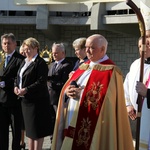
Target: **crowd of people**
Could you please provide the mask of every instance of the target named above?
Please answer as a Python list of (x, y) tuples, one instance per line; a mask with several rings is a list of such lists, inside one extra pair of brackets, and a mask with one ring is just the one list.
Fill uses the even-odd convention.
[[(5, 55), (5, 60), (3, 63), (2, 74), (0, 78), (0, 150), (6, 150), (10, 147), (9, 142), (9, 128), (11, 125), (13, 138), (11, 148), (13, 150), (18, 150), (25, 149), (25, 144), (24, 137), (28, 137), (28, 146), (29, 150), (42, 150), (44, 137), (50, 136), (51, 150), (134, 150), (132, 133), (129, 120), (136, 120), (139, 114), (137, 111), (137, 100), (138, 94), (142, 96), (142, 110), (140, 136), (140, 150), (148, 150), (150, 147), (150, 126), (149, 128), (150, 107), (150, 29), (146, 29), (146, 42), (144, 60), (144, 72), (143, 83), (139, 82), (140, 68), (141, 58), (134, 61), (131, 65), (129, 71), (124, 79), (120, 68), (111, 60), (107, 54), (108, 42), (106, 38), (100, 34), (94, 34), (87, 37), (81, 37), (73, 41), (72, 45), (74, 52), (78, 59), (75, 63), (67, 60), (65, 47), (63, 43), (53, 43), (52, 48), (52, 53), (53, 61), (48, 65), (44, 59), (39, 55), (40, 51), (40, 44), (37, 39), (30, 37), (24, 40), (18, 53), (16, 50), (16, 39), (14, 33), (8, 33), (1, 36), (1, 45)], [(143, 49), (141, 36), (138, 42), (140, 56)]]
[[(64, 43), (54, 43), (52, 46), (52, 52), (53, 62), (47, 65), (44, 59), (39, 56), (40, 44), (35, 38), (31, 37), (24, 40), (19, 50), (20, 54), (16, 51), (16, 40), (14, 34), (10, 33), (1, 36), (1, 43), (6, 58), (3, 66), (3, 75), (1, 76), (0, 87), (0, 150), (8, 150), (9, 144), (9, 127), (11, 124), (13, 138), (12, 143), (12, 150), (21, 150), (21, 148), (25, 148), (24, 136), (28, 137), (28, 146), (29, 150), (42, 150), (44, 137), (50, 136), (51, 150), (60, 150), (87, 149), (93, 150), (97, 149), (130, 150), (134, 150), (131, 131), (128, 115), (132, 120), (136, 119), (137, 106), (136, 101), (137, 97), (137, 93), (141, 94), (145, 98), (150, 96), (148, 87), (149, 75), (149, 64), (150, 50), (149, 31), (147, 31), (144, 73), (145, 71), (144, 82), (148, 84), (146, 86), (142, 83), (138, 82), (138, 77), (137, 75), (140, 67), (136, 67), (137, 71), (135, 75), (134, 65), (140, 64), (140, 58), (131, 65), (130, 71), (127, 75), (123, 84), (123, 77), (121, 71), (108, 56), (107, 53), (108, 42), (105, 37), (99, 34), (95, 34), (85, 38), (79, 38), (74, 41), (72, 45), (75, 53), (78, 59), (76, 63), (74, 64), (67, 60)], [(143, 113), (148, 115), (150, 104), (148, 100), (143, 102)], [(150, 124), (144, 121), (144, 125), (142, 124), (141, 134), (148, 139), (149, 133), (146, 136), (144, 128)], [(141, 38), (139, 38), (139, 51), (141, 54)], [(145, 114), (142, 119), (146, 120), (147, 116)]]
[[(57, 111), (56, 120), (53, 136), (53, 140), (51, 149), (54, 150), (72, 150), (80, 149), (89, 150), (93, 150), (97, 149), (108, 150), (112, 149), (115, 150), (133, 150), (133, 146), (131, 132), (125, 104), (123, 85), (123, 80), (122, 75), (120, 70), (106, 54), (108, 42), (102, 35), (98, 34), (94, 34), (86, 39), (85, 47), (88, 60), (79, 67), (72, 75), (67, 81), (63, 88), (61, 92)], [(77, 85), (71, 83), (76, 80)]]
[[(52, 47), (52, 52), (53, 62), (47, 65), (43, 58), (39, 57), (40, 44), (35, 38), (31, 37), (24, 40), (20, 48), (20, 55), (16, 50), (16, 41), (15, 37), (12, 33), (8, 33), (1, 36), (2, 47), (5, 53), (6, 58), (4, 64), (3, 73), (0, 84), (0, 119), (2, 123), (0, 125), (0, 150), (8, 150), (9, 144), (8, 138), (9, 134), (9, 127), (11, 124), (13, 137), (12, 144), (12, 150), (20, 150), (21, 148), (25, 148), (24, 135), (28, 138), (28, 146), (29, 150), (42, 150), (44, 137), (49, 136), (51, 137), (50, 142), (52, 141), (51, 150), (70, 149), (110, 149), (110, 145), (115, 150), (127, 150), (133, 150), (132, 136), (126, 109), (123, 88), (123, 78), (120, 70), (106, 54), (108, 42), (101, 34), (95, 34), (85, 38), (76, 39), (73, 43), (73, 48), (78, 59), (74, 66), (66, 57), (65, 47), (63, 43), (53, 44)], [(74, 84), (71, 84), (72, 80)], [(119, 92), (117, 92), (119, 87)]]

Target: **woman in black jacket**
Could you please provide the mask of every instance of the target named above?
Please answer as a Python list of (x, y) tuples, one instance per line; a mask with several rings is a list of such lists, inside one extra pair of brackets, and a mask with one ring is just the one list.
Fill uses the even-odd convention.
[(50, 135), (52, 131), (51, 126), (51, 117), (49, 101), (49, 95), (47, 85), (47, 81), (48, 67), (45, 61), (40, 57), (38, 53), (39, 51), (39, 42), (34, 38), (29, 38), (25, 40), (24, 41), (22, 45), (26, 56), (26, 58), (22, 64), (18, 72), (14, 90), (15, 94), (21, 99), (21, 101), (23, 116), (25, 124), (26, 135), (29, 139), (29, 149), (32, 150), (42, 150), (42, 148), (44, 137)]

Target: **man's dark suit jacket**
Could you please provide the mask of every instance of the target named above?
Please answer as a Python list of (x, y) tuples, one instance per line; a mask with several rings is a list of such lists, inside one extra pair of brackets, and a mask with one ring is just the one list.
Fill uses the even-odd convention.
[(54, 62), (50, 64), (49, 68), (48, 79), (48, 85), (50, 97), (50, 103), (53, 105), (58, 105), (59, 96), (62, 88), (65, 83), (67, 80), (69, 76), (69, 74), (72, 70), (73, 66), (71, 62), (70, 62), (65, 59), (59, 64), (59, 65), (56, 69), (55, 73), (53, 74), (52, 75), (52, 70), (54, 63)]
[(0, 103), (5, 106), (11, 106), (9, 107), (18, 106), (20, 103), (19, 99), (17, 102), (17, 95), (14, 94), (14, 81), (17, 74), (17, 72), (22, 62), (25, 57), (20, 54), (16, 52), (14, 52), (14, 53), (9, 61), (7, 67), (3, 69), (3, 73), (1, 78), (2, 79), (0, 80), (5, 82), (5, 86), (4, 88), (0, 88)]

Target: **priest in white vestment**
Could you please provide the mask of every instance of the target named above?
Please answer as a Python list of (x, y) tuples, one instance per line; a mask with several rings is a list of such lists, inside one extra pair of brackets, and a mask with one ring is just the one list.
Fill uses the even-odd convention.
[[(126, 76), (124, 83), (125, 95), (126, 105), (129, 117), (133, 120), (137, 119), (136, 118), (137, 113), (137, 99), (138, 95), (136, 87), (137, 82), (138, 80), (139, 82), (140, 70), (140, 66), (141, 58), (140, 58), (136, 60), (131, 64), (129, 72)], [(143, 16), (145, 22), (146, 32), (146, 46), (145, 57), (144, 70), (143, 75), (144, 73), (143, 81), (143, 85), (146, 89), (149, 88), (150, 88), (150, 0), (141, 0), (140, 3), (141, 12)], [(149, 145), (150, 137), (150, 108), (148, 108), (148, 104), (147, 103), (149, 100), (147, 96), (145, 95), (141, 95), (145, 97), (143, 97), (143, 102), (141, 116), (140, 138), (140, 143), (139, 150), (149, 150), (150, 148), (150, 143)], [(138, 45), (139, 47), (139, 51), (141, 51), (141, 47), (142, 47), (141, 43), (142, 43), (140, 38)], [(142, 83), (140, 83), (138, 82), (138, 89), (142, 89), (140, 87)]]

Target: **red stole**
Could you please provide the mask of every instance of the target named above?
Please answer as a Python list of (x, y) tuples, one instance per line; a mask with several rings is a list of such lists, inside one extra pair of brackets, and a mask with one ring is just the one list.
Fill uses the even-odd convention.
[[(70, 125), (67, 132), (67, 136), (72, 137), (73, 139), (73, 141), (72, 150), (79, 150), (81, 149), (88, 150), (90, 147), (92, 139), (95, 129), (100, 112), (102, 104), (106, 94), (109, 83), (112, 73), (113, 69), (108, 69), (110, 70), (103, 70), (101, 71), (97, 70), (93, 70), (85, 88), (82, 96), (79, 109), (78, 116), (76, 124), (76, 128), (70, 127)], [(68, 83), (69, 85), (70, 81), (75, 80), (81, 76), (85, 70), (82, 70), (78, 69), (74, 74)], [(110, 63), (107, 64), (111, 64), (109, 60), (105, 61)]]

